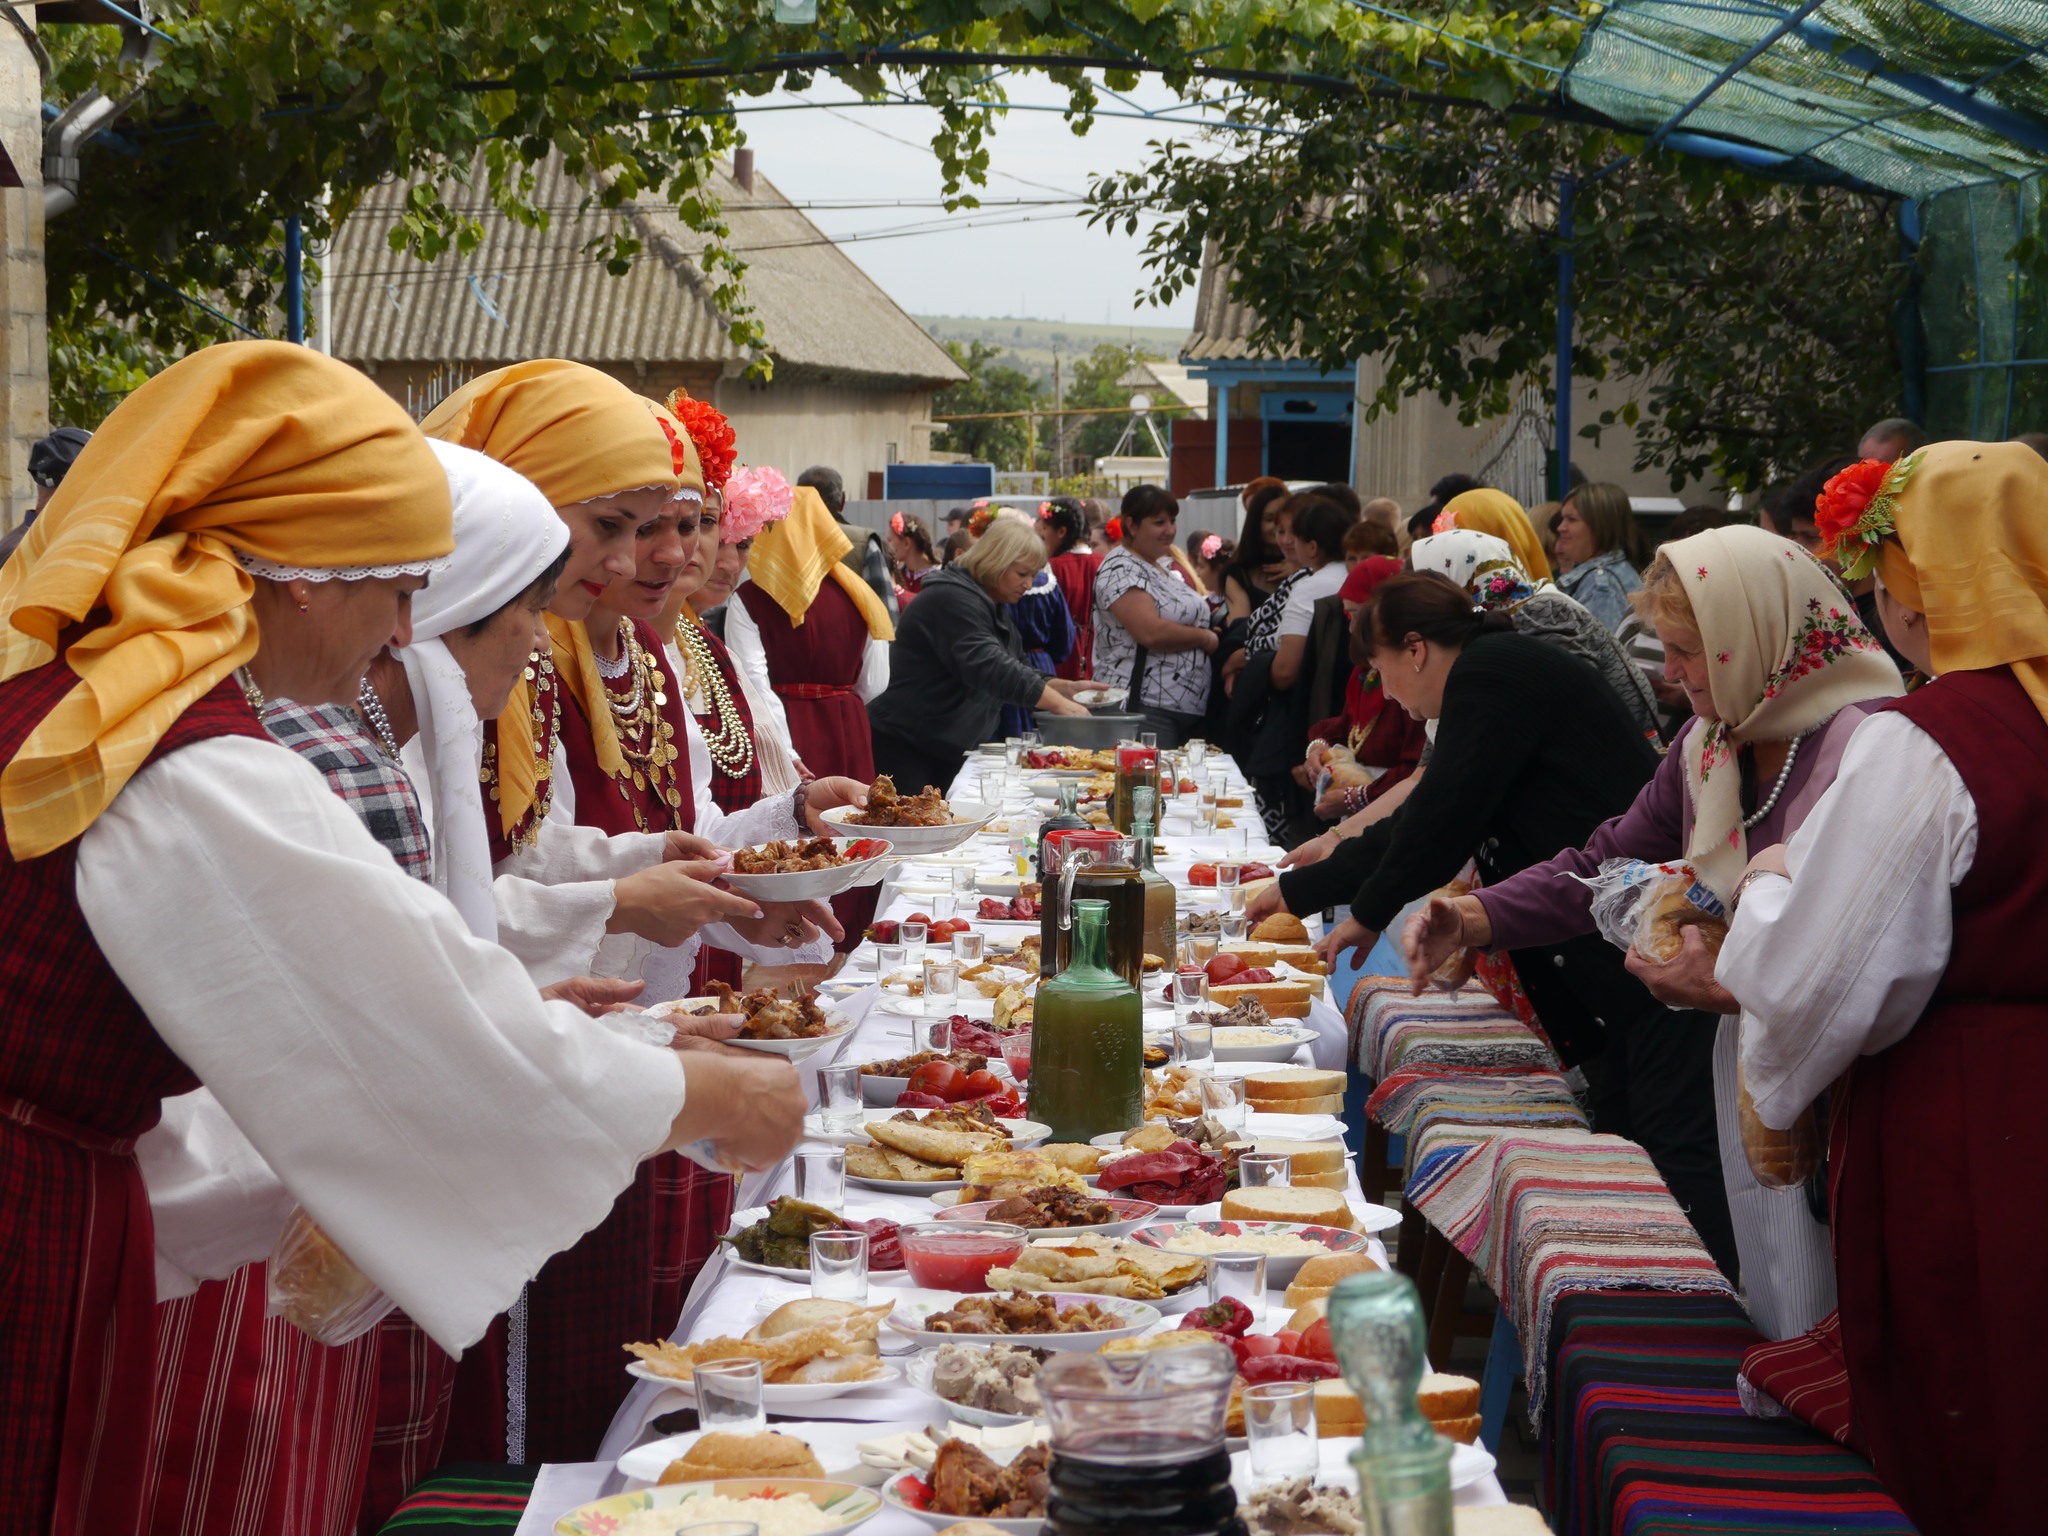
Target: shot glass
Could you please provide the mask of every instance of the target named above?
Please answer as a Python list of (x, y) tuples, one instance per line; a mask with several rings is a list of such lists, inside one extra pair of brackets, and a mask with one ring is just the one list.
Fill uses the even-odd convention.
[(1213, 1026), (1208, 1022), (1186, 1021), (1177, 1023), (1174, 1032), (1174, 1064), (1193, 1069), (1205, 1070), (1215, 1066), (1213, 1043)]
[(1156, 749), (1158, 745), (1158, 736), (1156, 732), (1150, 731), (1143, 731), (1138, 734), (1138, 742), (1141, 747), (1148, 749)]
[(954, 960), (964, 966), (977, 964), (984, 958), (985, 934), (971, 930), (954, 933), (951, 940), (951, 947)]
[(833, 1212), (843, 1211), (845, 1202), (846, 1156), (845, 1148), (805, 1149), (795, 1153), (795, 1194), (797, 1199)]
[(1206, 976), (1202, 970), (1178, 970), (1173, 977), (1173, 1002), (1177, 1029), (1187, 1026), (1190, 1013), (1205, 1000), (1206, 993)]
[(809, 1241), (811, 1291), (814, 1299), (844, 1301), (864, 1305), (868, 1295), (869, 1235), (862, 1231), (832, 1230), (813, 1234)]
[(1018, 738), (1026, 752), (1038, 749), (1041, 742), (1041, 736), (1039, 731), (1034, 728), (1021, 731)]
[[(924, 1013), (927, 1018), (937, 1020), (949, 1018), (958, 1008), (961, 965), (947, 953), (940, 957), (927, 957), (924, 962)], [(941, 1050), (949, 1047), (933, 1047)], [(947, 1029), (950, 1036), (950, 1024)]]
[(1226, 851), (1240, 860), (1244, 858), (1248, 851), (1248, 831), (1244, 823), (1240, 822), (1230, 827), (1223, 829)]
[(1201, 1079), (1201, 1094), (1204, 1113), (1212, 1117), (1227, 1130), (1242, 1131), (1246, 1122), (1247, 1105), (1244, 1079), (1240, 1077), (1222, 1077), (1211, 1075)]
[(1216, 862), (1216, 885), (1219, 893), (1234, 891), (1240, 888), (1242, 873), (1242, 862), (1226, 859)]
[(1021, 738), (1011, 735), (1004, 740), (1004, 761), (1006, 768), (1015, 768), (1020, 765), (1024, 748)]
[(1226, 911), (1220, 915), (1220, 939), (1224, 944), (1240, 944), (1246, 937), (1248, 929), (1248, 916), (1242, 908), (1232, 911)]
[(1219, 813), (1216, 796), (1210, 791), (1205, 789), (1200, 794), (1197, 805), (1196, 819), (1198, 831), (1203, 835), (1213, 834), (1217, 829)]
[(1245, 1388), (1243, 1396), (1250, 1475), (1255, 1489), (1300, 1477), (1313, 1478), (1317, 1471), (1319, 1450), (1313, 1382), (1267, 1382)]
[(935, 894), (931, 898), (931, 914), (936, 921), (949, 921), (956, 915), (958, 904), (958, 897), (949, 890)]
[(885, 980), (892, 974), (903, 969), (905, 962), (905, 947), (900, 942), (888, 944), (877, 944), (875, 950), (875, 968), (879, 980)]
[(1208, 744), (1200, 738), (1193, 738), (1186, 743), (1184, 749), (1187, 769), (1190, 775), (1200, 773), (1207, 761)]
[(951, 1050), (952, 1025), (950, 1007), (945, 1012), (935, 1015), (930, 1014), (914, 1019), (912, 1024), (914, 1049), (917, 1053), (930, 1052), (945, 1054)]
[(1226, 894), (1228, 912), (1243, 914), (1246, 910), (1247, 902), (1247, 892), (1241, 883), (1228, 889)]
[[(1229, 1297), (1243, 1302), (1252, 1313), (1254, 1321), (1263, 1320), (1266, 1308), (1266, 1257), (1262, 1254), (1253, 1252), (1216, 1253), (1209, 1257), (1208, 1282), (1208, 1301), (1213, 1304)], [(815, 1292), (815, 1249), (814, 1245), (814, 1288)]]
[(1020, 1084), (1029, 1081), (1032, 1052), (1032, 1035), (1029, 1029), (1012, 1032), (1002, 1038), (1002, 1051), (1003, 1059), (1014, 1080)]
[(707, 1433), (715, 1431), (743, 1434), (763, 1432), (766, 1426), (762, 1397), (763, 1363), (758, 1359), (738, 1359), (699, 1364), (692, 1373), (700, 1426)]
[(975, 870), (970, 864), (958, 863), (951, 866), (950, 875), (951, 889), (956, 899), (972, 895), (976, 890)]
[(1008, 851), (1013, 868), (1019, 879), (1024, 879), (1031, 874), (1031, 857), (1033, 845), (1030, 840), (1022, 836), (1012, 836), (1007, 843)]
[(817, 1070), (821, 1126), (829, 1134), (850, 1134), (859, 1130), (863, 1122), (863, 1097), (860, 1082), (860, 1065), (856, 1063), (824, 1067)]
[(914, 972), (921, 969), (928, 943), (928, 927), (927, 923), (904, 921), (899, 927), (899, 935), (902, 941), (904, 964)]
[(1214, 933), (1191, 933), (1185, 937), (1183, 945), (1183, 960), (1186, 967), (1205, 970), (1209, 962), (1215, 958), (1218, 947), (1219, 935)]
[(1264, 1187), (1291, 1187), (1291, 1154), (1245, 1153), (1240, 1156), (1238, 1162), (1240, 1190)]

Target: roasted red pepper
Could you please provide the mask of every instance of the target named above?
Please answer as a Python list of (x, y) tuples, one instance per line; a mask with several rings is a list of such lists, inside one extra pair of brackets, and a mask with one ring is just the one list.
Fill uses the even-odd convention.
[(1333, 1379), (1339, 1375), (1334, 1363), (1278, 1353), (1270, 1353), (1238, 1362), (1238, 1373), (1250, 1386), (1271, 1382), (1291, 1382)]
[(1250, 1329), (1254, 1319), (1248, 1306), (1236, 1298), (1227, 1297), (1208, 1305), (1192, 1310), (1184, 1316), (1180, 1328), (1210, 1332), (1226, 1338), (1240, 1337)]

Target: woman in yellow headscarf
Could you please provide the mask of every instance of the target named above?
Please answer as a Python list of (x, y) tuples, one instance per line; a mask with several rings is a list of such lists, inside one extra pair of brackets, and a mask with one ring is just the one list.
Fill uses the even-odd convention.
[(1519, 501), (1506, 493), (1488, 487), (1463, 492), (1446, 502), (1430, 528), (1433, 534), (1461, 528), (1489, 534), (1506, 542), (1536, 589), (1552, 582), (1552, 567), (1539, 535)]
[(2038, 1278), (2048, 1254), (2035, 1214), (2048, 1202), (2048, 1128), (2037, 1103), (2048, 1065), (2048, 992), (2039, 958), (2048, 944), (2048, 860), (2041, 855), (2048, 795), (2048, 463), (2022, 444), (1937, 442), (1891, 465), (1867, 460), (1835, 476), (1818, 499), (1816, 524), (1851, 581), (1875, 568), (1879, 615), (1895, 647), (1934, 681), (1870, 716), (1851, 740), (1834, 783), (1790, 842), (1756, 853), (1736, 889), (1736, 912), (1717, 975), (1745, 1008), (1743, 1068), (1764, 1124), (1785, 1127), (1831, 1083), (1831, 1195), (1840, 1325), (1758, 1353), (1756, 1377), (1805, 1385), (1786, 1405), (1867, 1453), (1889, 1490), (1928, 1536), (2028, 1528), (2036, 1517), (2028, 1405), (2048, 1361), (2048, 1316), (2039, 1305)]
[[(202, 350), (148, 382), (110, 416), (0, 577), (0, 902), (9, 919), (0, 944), (0, 1235), (14, 1267), (0, 1299), (0, 1527), (65, 1532), (131, 1529), (149, 1437), (154, 1232), (132, 1150), (166, 1096), (206, 1085), (318, 1226), (445, 1348), (466, 1348), (541, 1262), (603, 1216), (643, 1156), (719, 1112), (709, 1103), (684, 1112), (677, 1059), (544, 1003), (510, 956), (473, 938), (447, 899), (403, 873), (308, 763), (265, 738), (251, 702), (263, 691), (351, 704), (374, 652), (407, 636), (406, 601), (453, 546), (447, 476), (403, 412), (356, 371), (296, 345), (241, 343)], [(267, 1252), (278, 1217), (237, 1210), (190, 1273), (211, 1279)]]

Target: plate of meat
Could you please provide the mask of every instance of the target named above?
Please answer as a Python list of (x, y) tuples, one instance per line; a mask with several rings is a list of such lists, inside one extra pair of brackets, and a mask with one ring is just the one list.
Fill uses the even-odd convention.
[(1035, 1231), (1115, 1237), (1126, 1235), (1157, 1216), (1158, 1205), (1138, 1199), (1101, 1198), (1092, 1191), (1077, 1191), (1061, 1186), (1046, 1186), (1001, 1199), (958, 1204), (939, 1210), (938, 1221), (1000, 1222)]
[(889, 841), (867, 837), (782, 840), (735, 851), (722, 881), (734, 892), (761, 901), (790, 901), (828, 898), (858, 886), (880, 883), (888, 871), (894, 852)]
[(1094, 1351), (1101, 1343), (1146, 1331), (1161, 1320), (1161, 1311), (1147, 1303), (1093, 1294), (1024, 1292), (968, 1294), (940, 1291), (902, 1292), (885, 1322), (887, 1329), (923, 1344), (1021, 1342), (1038, 1349), (1061, 1351)]
[(1000, 807), (986, 803), (951, 808), (938, 790), (928, 786), (915, 795), (901, 795), (887, 774), (874, 780), (866, 808), (840, 807), (822, 813), (821, 818), (835, 833), (855, 838), (874, 833), (886, 838), (893, 853), (914, 857), (948, 852), (966, 843), (1000, 813)]
[(855, 1028), (855, 1020), (820, 1007), (815, 991), (788, 996), (764, 988), (738, 995), (724, 982), (716, 982), (715, 996), (687, 998), (658, 1005), (646, 1011), (658, 1017), (725, 1015), (740, 1014), (746, 1019), (740, 1034), (724, 1042), (732, 1046), (780, 1055), (794, 1062), (806, 1060)]
[(1043, 1528), (1049, 1493), (1049, 1445), (1042, 1441), (1019, 1449), (1003, 1462), (960, 1438), (942, 1441), (928, 1476), (908, 1473), (882, 1486), (884, 1503), (936, 1531), (970, 1520), (1009, 1536), (1033, 1536)]

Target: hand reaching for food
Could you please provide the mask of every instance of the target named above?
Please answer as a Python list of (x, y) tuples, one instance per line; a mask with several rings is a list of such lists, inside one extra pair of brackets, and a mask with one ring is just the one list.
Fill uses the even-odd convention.
[(541, 988), (541, 994), (545, 999), (571, 1002), (593, 1018), (633, 1002), (645, 989), (645, 980), (588, 976), (577, 976)]
[(713, 842), (690, 832), (671, 831), (665, 834), (664, 860), (710, 861), (719, 859), (723, 851)]
[(869, 797), (869, 786), (856, 779), (844, 776), (829, 776), (809, 780), (805, 800), (805, 818), (810, 831), (818, 836), (831, 836), (835, 833), (822, 819), (823, 813), (845, 806), (865, 807)]

